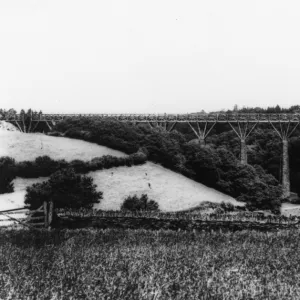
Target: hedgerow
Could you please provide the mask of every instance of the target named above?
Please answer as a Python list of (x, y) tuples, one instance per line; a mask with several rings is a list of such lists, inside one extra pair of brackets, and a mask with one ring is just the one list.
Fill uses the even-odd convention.
[(41, 156), (36, 158), (35, 161), (27, 161), (17, 162), (13, 159), (8, 157), (0, 159), (3, 160), (9, 160), (9, 168), (1, 168), (1, 160), (0, 162), (0, 169), (2, 176), (1, 178), (4, 178), (5, 174), (12, 174), (12, 178), (16, 177), (29, 178), (45, 177), (49, 176), (55, 172), (62, 169), (70, 168), (74, 169), (78, 173), (87, 173), (91, 171), (113, 168), (114, 167), (126, 166), (130, 167), (131, 166), (144, 164), (147, 160), (147, 156), (141, 151), (139, 151), (130, 155), (122, 157), (116, 157), (108, 155), (100, 157), (96, 157), (89, 161), (75, 160), (68, 162), (65, 160), (56, 160), (52, 159), (48, 156)]

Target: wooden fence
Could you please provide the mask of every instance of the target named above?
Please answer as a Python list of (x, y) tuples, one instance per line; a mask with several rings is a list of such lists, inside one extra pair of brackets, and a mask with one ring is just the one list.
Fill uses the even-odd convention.
[(128, 211), (106, 211), (91, 209), (83, 209), (56, 209), (55, 212), (59, 217), (82, 218), (90, 217), (110, 219), (128, 219), (132, 218), (165, 220), (185, 220), (209, 222), (246, 222), (276, 224), (298, 224), (300, 221), (300, 217), (293, 216), (289, 217), (278, 215), (278, 216), (270, 214), (265, 216), (261, 213), (250, 212), (230, 213), (230, 212), (218, 214), (214, 213), (207, 214), (203, 213), (172, 212), (163, 212), (141, 211), (132, 212)]
[[(39, 230), (50, 230), (53, 225), (63, 228), (85, 228), (89, 227), (100, 228), (129, 228), (136, 229), (140, 228), (151, 229), (170, 229), (174, 230), (178, 229), (189, 230), (213, 229), (226, 228), (237, 230), (247, 229), (270, 230), (277, 229), (300, 228), (300, 217), (270, 216), (263, 216), (250, 213), (234, 215), (229, 213), (225, 214), (203, 214), (185, 213), (179, 212), (175, 213), (157, 212), (134, 212), (112, 211), (106, 211), (83, 209), (76, 210), (72, 209), (58, 209), (54, 210), (53, 202), (44, 202), (42, 206), (35, 210), (30, 211), (24, 207), (10, 210), (0, 211), (0, 214), (8, 218), (4, 220), (0, 220), (0, 228), (12, 226), (1, 226), (3, 221), (9, 222), (32, 229)], [(57, 218), (54, 225), (54, 213)], [(17, 215), (22, 215), (19, 219)]]
[(227, 214), (212, 214), (208, 215), (202, 214), (180, 213), (148, 212), (134, 212), (112, 211), (105, 211), (81, 209), (80, 210), (62, 209), (56, 209), (56, 213), (59, 218), (61, 227), (70, 229), (81, 228), (95, 228), (102, 229), (111, 228), (134, 229), (159, 230), (161, 229), (174, 230), (249, 230), (270, 231), (274, 230), (300, 228), (300, 218), (296, 217), (274, 216), (275, 215), (266, 216), (256, 215), (253, 213), (239, 215)]

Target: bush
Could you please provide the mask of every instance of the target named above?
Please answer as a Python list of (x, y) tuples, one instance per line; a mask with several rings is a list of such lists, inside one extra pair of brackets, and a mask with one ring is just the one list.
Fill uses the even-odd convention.
[(221, 203), (220, 207), (226, 212), (231, 212), (235, 211), (235, 207), (232, 203), (228, 202), (229, 203), (222, 202)]
[(1, 157), (0, 160), (0, 194), (14, 192), (14, 188), (13, 179), (15, 178), (14, 171), (15, 165), (15, 161), (13, 158), (7, 157)]
[(147, 195), (146, 194), (142, 194), (140, 198), (136, 195), (132, 196), (128, 196), (124, 201), (121, 207), (121, 210), (126, 211), (157, 211), (159, 210), (159, 206), (157, 202), (153, 200), (149, 200)]
[(97, 186), (93, 184), (93, 180), (92, 177), (76, 174), (74, 169), (65, 169), (51, 175), (48, 181), (42, 183), (38, 183), (26, 188), (25, 203), (29, 209), (38, 209), (43, 203), (43, 201), (53, 201), (55, 208), (92, 208), (94, 204), (99, 203), (102, 198), (102, 192), (97, 192), (96, 189)]

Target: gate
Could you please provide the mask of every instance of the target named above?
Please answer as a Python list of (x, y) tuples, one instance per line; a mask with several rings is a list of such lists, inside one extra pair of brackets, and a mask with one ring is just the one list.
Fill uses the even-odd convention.
[[(44, 201), (43, 205), (37, 209), (28, 211), (29, 210), (25, 207), (0, 211), (0, 216), (4, 216), (8, 219), (0, 219), (0, 228), (9, 228), (16, 224), (16, 223), (22, 226), (24, 226), (30, 229), (40, 230), (45, 229), (50, 231), (53, 219), (53, 201), (48, 202)], [(3, 222), (9, 222), (13, 224), (11, 224), (2, 226)], [(18, 215), (24, 215), (25, 213), (25, 217), (18, 217)]]

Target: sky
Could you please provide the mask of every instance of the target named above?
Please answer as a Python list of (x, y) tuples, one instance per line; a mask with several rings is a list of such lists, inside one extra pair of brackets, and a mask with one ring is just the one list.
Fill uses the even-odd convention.
[(296, 0), (159, 0), (50, 0), (0, 0), (0, 108), (28, 109), (41, 110), (46, 113), (183, 113), (232, 109), (236, 103), (239, 107), (259, 106), (263, 107), (279, 105), (283, 107), (300, 104), (300, 2)]

